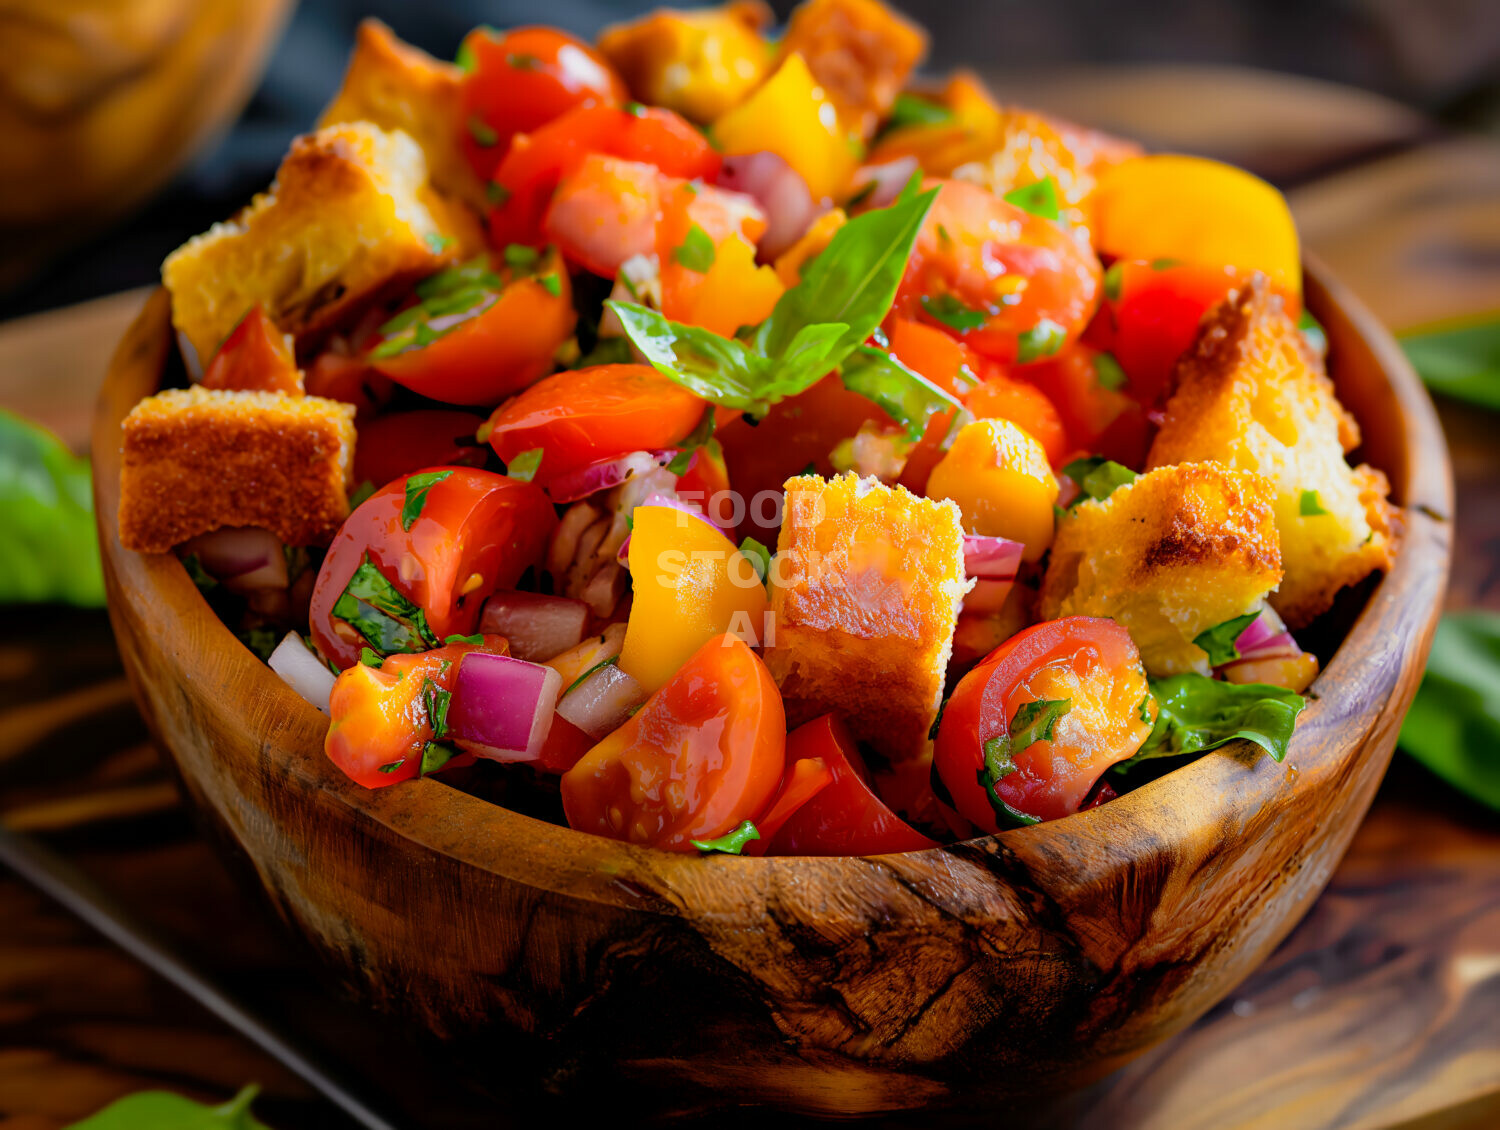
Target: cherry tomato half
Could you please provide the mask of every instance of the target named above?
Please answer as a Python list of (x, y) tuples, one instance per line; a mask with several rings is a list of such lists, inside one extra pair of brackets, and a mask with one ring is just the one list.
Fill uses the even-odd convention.
[(419, 394), (445, 403), (489, 406), (551, 371), (557, 349), (571, 336), (576, 322), (569, 276), (554, 250), (538, 255), (529, 248), (521, 248), (524, 266), (510, 267), (488, 263), (483, 257), (435, 275), (418, 285), (415, 301), (386, 322), (367, 354), (373, 369)]
[[(325, 753), (336, 766), (358, 784), (371, 789), (392, 785), (420, 775), (425, 747), (435, 737), (430, 711), (430, 690), (451, 692), (461, 657), (471, 651), (509, 654), (505, 639), (488, 635), (482, 644), (454, 644), (421, 653), (388, 656), (379, 668), (357, 663), (338, 676), (330, 696), (330, 722), (325, 742)], [(444, 762), (442, 768), (456, 768), (474, 762), (473, 755), (459, 752)]]
[(562, 778), (562, 800), (570, 828), (668, 850), (694, 851), (691, 841), (721, 837), (766, 809), (783, 775), (785, 749), (785, 717), (780, 693), (760, 658), (737, 636), (726, 634), (712, 638), (620, 728), (600, 742)]
[(609, 106), (590, 106), (573, 111), (540, 128), (517, 136), (492, 174), (496, 203), (489, 213), (489, 238), (496, 248), (511, 243), (536, 244), (540, 239), (542, 221), (560, 180), (576, 172), (591, 154), (650, 165), (666, 176), (711, 181), (718, 172), (723, 159), (701, 133), (679, 115), (661, 108), (621, 109)]
[(269, 318), (261, 306), (255, 305), (236, 325), (207, 366), (200, 382), (204, 388), (230, 390), (282, 392), (298, 395), (303, 393), (303, 380), (296, 363), (290, 336), (282, 333)]
[(377, 488), (427, 467), (440, 466), (482, 466), (488, 455), (488, 449), (474, 438), (484, 418), (474, 413), (453, 409), (418, 409), (379, 416), (359, 428), (354, 461), (354, 482), (369, 482)]
[(906, 824), (871, 790), (868, 771), (845, 724), (831, 713), (800, 726), (787, 737), (788, 764), (805, 759), (820, 759), (831, 771), (833, 780), (797, 809), (776, 832), (767, 849), (767, 855), (872, 855), (919, 850), (937, 846), (936, 842)]
[(523, 452), (540, 448), (543, 454), (532, 482), (544, 486), (560, 474), (634, 451), (670, 449), (692, 433), (702, 419), (706, 403), (647, 365), (617, 364), (556, 373), (536, 383), (496, 410), (489, 422), (488, 441), (507, 466)]
[[(1125, 629), (1110, 619), (1070, 617), (1034, 625), (1007, 640), (960, 681), (945, 707), (935, 747), (934, 768), (960, 814), (991, 834), (1006, 826), (1053, 819), (1078, 811), (1102, 773), (1111, 765), (1134, 754), (1152, 730), (1156, 710), (1136, 648)], [(985, 744), (999, 739), (993, 784), (988, 789), (979, 776), (987, 770)], [(1048, 710), (1044, 704), (1066, 703), (1065, 707)]]
[(600, 103), (618, 104), (630, 97), (624, 83), (593, 48), (566, 33), (543, 27), (522, 27), (503, 33), (482, 26), (468, 33), (459, 52), (467, 71), (462, 82), (460, 103), (464, 150), (478, 175), (488, 177), (508, 148), (513, 135), (533, 130), (574, 108)]
[(523, 572), (541, 559), (557, 519), (547, 495), (531, 484), (486, 471), (464, 467), (436, 467), (429, 472), (443, 476), (425, 487), (403, 477), (379, 489), (347, 518), (325, 556), (312, 596), (309, 616), (312, 636), (322, 654), (342, 669), (355, 665), (368, 640), (333, 610), (361, 564), (367, 560), (395, 591), (422, 610), (431, 635), (440, 641), (452, 634), (472, 634), (485, 599), (497, 589), (513, 588)]
[(1050, 356), (1081, 333), (1095, 309), (1102, 269), (1093, 252), (1070, 231), (1009, 203), (981, 187), (961, 181), (941, 181), (941, 190), (920, 231), (894, 306), (900, 315), (947, 327), (979, 353), (999, 362), (1023, 364)]

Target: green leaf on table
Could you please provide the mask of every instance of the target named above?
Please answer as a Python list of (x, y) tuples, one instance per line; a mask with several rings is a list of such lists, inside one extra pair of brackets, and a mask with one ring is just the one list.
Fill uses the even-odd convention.
[(173, 1093), (162, 1091), (144, 1091), (119, 1099), (95, 1114), (71, 1126), (66, 1130), (270, 1130), (252, 1115), (249, 1108), (261, 1088), (249, 1084), (227, 1103), (210, 1107)]
[(1159, 709), (1156, 724), (1139, 751), (1131, 758), (1112, 767), (1112, 774), (1123, 775), (1141, 761), (1207, 752), (1240, 738), (1254, 742), (1278, 762), (1284, 759), (1297, 719), (1307, 700), (1288, 689), (1262, 684), (1232, 684), (1195, 673), (1187, 673), (1150, 681), (1150, 687)]
[(0, 541), (0, 603), (59, 601), (90, 607), (103, 606), (104, 598), (88, 461), (71, 454), (54, 435), (0, 408), (0, 521), (5, 529)]
[(1485, 320), (1432, 331), (1401, 335), (1401, 344), (1412, 364), (1429, 388), (1446, 396), (1500, 411), (1500, 317), (1492, 316)]
[(1241, 656), (1236, 645), (1239, 637), (1249, 625), (1259, 617), (1260, 613), (1258, 609), (1242, 616), (1231, 619), (1203, 631), (1194, 638), (1194, 644), (1207, 653), (1210, 664), (1215, 667), (1232, 662)]
[(1401, 748), (1461, 792), (1500, 811), (1500, 614), (1478, 610), (1446, 615), (1438, 626), (1423, 681), (1403, 724), (1399, 741)]
[(962, 404), (955, 398), (903, 364), (891, 354), (867, 345), (860, 345), (847, 358), (841, 370), (841, 379), (846, 388), (874, 402), (905, 430), (906, 438), (914, 442), (921, 439), (931, 418), (935, 415), (951, 411), (963, 411)]

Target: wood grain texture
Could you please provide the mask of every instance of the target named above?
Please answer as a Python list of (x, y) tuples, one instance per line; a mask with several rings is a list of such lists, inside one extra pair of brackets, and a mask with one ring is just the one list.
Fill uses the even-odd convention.
[(1446, 454), (1429, 401), (1392, 343), (1350, 298), (1314, 272), (1307, 299), (1329, 332), (1339, 391), (1366, 429), (1365, 457), (1388, 472), (1409, 520), (1402, 552), (1320, 677), (1285, 766), (1244, 754), (1214, 754), (1102, 808), (1059, 822), (907, 856), (818, 860), (690, 858), (632, 848), (533, 820), (428, 780), (369, 794), (341, 777), (321, 756), (322, 719), (239, 646), (207, 608), (174, 558), (125, 554), (115, 537), (119, 419), (158, 383), (169, 345), (164, 295), (154, 295), (122, 344), (103, 393), (94, 442), (97, 500), (115, 635), (145, 717), (170, 754), (192, 801), (252, 868), (278, 911), (369, 1002), (408, 1015), (478, 1055), (505, 1049), (546, 1080), (617, 1079), (691, 1103), (695, 1092), (813, 1112), (851, 1113), (938, 1106), (1077, 1087), (1177, 1032), (1220, 1000), (1283, 939), (1327, 882), (1377, 787), (1426, 653), (1446, 577), (1451, 499)]

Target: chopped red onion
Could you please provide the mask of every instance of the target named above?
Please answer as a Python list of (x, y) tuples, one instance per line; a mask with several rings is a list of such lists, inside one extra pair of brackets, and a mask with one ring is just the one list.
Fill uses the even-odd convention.
[(637, 451), (624, 456), (602, 461), (559, 476), (551, 481), (546, 488), (549, 495), (555, 503), (569, 503), (618, 486), (637, 475), (671, 462), (677, 452), (673, 450)]
[(879, 208), (888, 206), (895, 201), (914, 173), (919, 172), (919, 164), (916, 156), (909, 156), (875, 166), (864, 166), (856, 172), (852, 182), (853, 196), (857, 197), (864, 186), (873, 182), (875, 186), (861, 204), (867, 208)]
[(726, 157), (717, 178), (719, 186), (750, 195), (764, 208), (768, 225), (757, 246), (760, 258), (767, 261), (774, 259), (794, 244), (831, 205), (829, 200), (814, 201), (806, 182), (780, 155), (767, 151)]
[(557, 706), (558, 715), (596, 740), (614, 731), (629, 718), (633, 709), (645, 701), (648, 696), (643, 687), (614, 663), (597, 668), (564, 696)]
[(287, 587), (288, 572), (282, 543), (275, 535), (265, 529), (246, 527), (220, 529), (191, 539), (179, 546), (179, 554), (194, 554), (205, 571), (234, 591), (246, 592)]
[(1024, 544), (1012, 540), (998, 537), (975, 535), (964, 535), (963, 542), (965, 569), (968, 576), (982, 579), (1003, 581), (1014, 580), (1024, 552)]
[(561, 683), (561, 675), (551, 667), (477, 650), (461, 657), (447, 713), (447, 737), (460, 747), (477, 756), (503, 762), (537, 761), (550, 728)]
[(580, 643), (587, 629), (590, 611), (588, 605), (581, 601), (527, 592), (506, 590), (497, 592), (486, 601), (481, 614), (478, 631), (503, 636), (508, 642), (512, 655), (519, 659), (541, 663)]
[(289, 632), (268, 657), (268, 665), (301, 697), (325, 714), (329, 714), (329, 699), (336, 677), (320, 657), (310, 649), (296, 632)]
[(1302, 654), (1301, 648), (1287, 630), (1279, 615), (1268, 605), (1264, 605), (1258, 617), (1247, 626), (1236, 639), (1235, 647), (1240, 656), (1234, 662), (1298, 656)]

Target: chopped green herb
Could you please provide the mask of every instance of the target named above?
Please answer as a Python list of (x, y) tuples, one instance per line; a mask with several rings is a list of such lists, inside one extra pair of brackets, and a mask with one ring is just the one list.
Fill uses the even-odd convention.
[(1299, 510), (1300, 516), (1316, 516), (1325, 515), (1330, 512), (1322, 506), (1318, 491), (1314, 490), (1303, 490), (1300, 495)]
[(984, 326), (988, 318), (988, 312), (969, 307), (951, 293), (946, 293), (936, 296), (922, 296), (921, 303), (924, 310), (936, 320), (960, 333), (980, 328)]
[(1137, 708), (1139, 716), (1143, 723), (1150, 725), (1153, 721), (1150, 712), (1150, 704), (1153, 696), (1148, 692), (1142, 699)]
[(382, 654), (423, 651), (437, 646), (438, 642), (428, 626), (424, 611), (398, 591), (365, 556), (335, 604), (332, 614), (348, 623), (362, 635), (373, 649)]
[(527, 53), (513, 53), (506, 55), (506, 62), (513, 69), (530, 71), (539, 69), (540, 61), (537, 56)]
[(400, 516), (401, 526), (404, 531), (409, 531), (423, 509), (427, 494), (434, 485), (450, 477), (454, 472), (450, 469), (412, 475), (407, 478), (405, 488), (405, 500)]
[(443, 645), (449, 645), (459, 644), (482, 645), (484, 642), (484, 637), (482, 633), (477, 632), (471, 635), (467, 635), (451, 634), (444, 638)]
[(1103, 291), (1106, 298), (1111, 301), (1118, 301), (1121, 295), (1123, 280), (1123, 263), (1117, 262), (1112, 264), (1105, 272), (1103, 278)]
[(690, 843), (702, 853), (718, 853), (740, 855), (748, 842), (761, 839), (760, 833), (753, 822), (747, 820), (729, 833), (716, 839), (706, 840), (690, 840)]
[(1301, 312), (1298, 322), (1298, 328), (1312, 349), (1319, 354), (1326, 354), (1328, 347), (1326, 332), (1323, 327), (1313, 315), (1305, 307)]
[(358, 485), (349, 496), (349, 505), (351, 510), (359, 506), (375, 493), (376, 488), (374, 483), (368, 479)]
[(467, 38), (461, 43), (455, 58), (455, 65), (466, 74), (473, 74), (477, 69), (477, 58)]
[(534, 267), (540, 258), (540, 252), (535, 248), (522, 244), (511, 243), (506, 246), (502, 254), (503, 260), (508, 267), (518, 271), (527, 271)]
[(691, 464), (698, 449), (708, 444), (713, 435), (716, 422), (715, 411), (708, 407), (691, 433), (680, 442), (679, 449), (667, 466), (667, 470), (678, 476), (685, 474)]
[(495, 146), (499, 140), (497, 132), (476, 114), (470, 114), (467, 123), (468, 134), (477, 145), (487, 148)]
[(896, 99), (886, 128), (892, 130), (911, 126), (944, 124), (954, 118), (953, 111), (943, 105), (910, 93), (900, 93)]
[(674, 260), (684, 267), (700, 274), (708, 272), (714, 264), (716, 257), (716, 249), (713, 240), (703, 228), (694, 222), (690, 227), (683, 243), (674, 250), (673, 255)]
[(403, 759), (384, 764), (379, 767), (378, 771), (384, 774), (392, 773), (400, 769), (405, 763), (405, 757)]
[(282, 632), (261, 626), (235, 633), (244, 645), (263, 662), (267, 661), (283, 636)]
[(1111, 353), (1099, 352), (1093, 357), (1093, 365), (1096, 379), (1101, 388), (1111, 391), (1119, 391), (1127, 385), (1128, 379), (1117, 359)]
[(199, 558), (196, 554), (186, 554), (181, 559), (182, 564), (195, 585), (202, 591), (206, 592), (218, 587), (219, 583), (215, 578), (204, 569)]
[(429, 724), (433, 731), (433, 740), (442, 740), (448, 732), (447, 717), (452, 693), (444, 689), (427, 676), (424, 680), (421, 694)]
[(1017, 364), (1022, 364), (1052, 356), (1060, 350), (1066, 341), (1067, 336), (1065, 328), (1052, 320), (1043, 318), (1034, 327), (1021, 333), (1018, 338)]
[(747, 536), (743, 539), (738, 548), (740, 553), (750, 561), (762, 583), (766, 581), (770, 568), (771, 552), (764, 544), (752, 537)]
[(928, 735), (928, 740), (934, 740), (937, 738), (941, 725), (944, 713), (949, 702), (949, 698), (944, 698), (940, 703), (933, 721), (929, 728)]
[(946, 244), (950, 244), (953, 242), (952, 237), (945, 225), (940, 223), (937, 227), (938, 234), (941, 241)]
[(1210, 664), (1215, 667), (1232, 662), (1240, 657), (1236, 642), (1246, 628), (1260, 616), (1258, 609), (1239, 617), (1236, 617), (1205, 630), (1197, 635), (1192, 642), (1207, 654)]
[(1162, 271), (1170, 269), (1180, 265), (1181, 260), (1173, 258), (1159, 258), (1151, 261), (1150, 266), (1153, 271)]
[(561, 294), (561, 280), (559, 275), (555, 272), (549, 272), (549, 273), (539, 276), (537, 281), (554, 297), (559, 297)]
[(1007, 202), (1029, 213), (1048, 220), (1058, 220), (1060, 216), (1060, 205), (1056, 182), (1052, 176), (1048, 175), (1040, 180), (1016, 188), (1005, 194), (1003, 198)]
[(451, 759), (458, 755), (459, 751), (454, 748), (436, 741), (429, 741), (424, 745), (419, 773), (424, 777), (443, 768)]
[(563, 692), (559, 699), (570, 693), (592, 675), (605, 667), (617, 664), (619, 656), (615, 655), (598, 662), (579, 675)]
[(840, 378), (846, 388), (863, 396), (879, 406), (897, 423), (904, 427), (907, 440), (914, 442), (920, 440), (933, 416), (946, 412), (967, 416), (960, 401), (906, 366), (891, 354), (867, 345), (860, 345), (852, 352), (840, 371)]
[(454, 241), (453, 237), (445, 235), (439, 232), (430, 232), (425, 236), (425, 241), (430, 250), (435, 254), (442, 254)]
[(646, 107), (640, 103), (635, 101), (628, 101), (623, 105), (623, 110), (632, 116), (639, 118), (644, 117), (646, 113)]
[(486, 183), (486, 198), (489, 203), (497, 207), (502, 206), (510, 199), (512, 192), (508, 187), (498, 182), (492, 180)]
[(384, 661), (384, 657), (377, 652), (368, 647), (361, 647), (358, 662), (362, 665), (374, 668), (380, 668)]
[(1009, 726), (1010, 744), (1009, 754), (1013, 757), (1038, 741), (1052, 741), (1057, 721), (1070, 711), (1071, 699), (1051, 700), (1044, 699), (1025, 703), (1018, 708)]
[(1135, 480), (1138, 476), (1128, 468), (1099, 456), (1093, 456), (1075, 460), (1064, 467), (1062, 472), (1076, 483), (1080, 490), (1079, 498), (1075, 500), (1074, 506), (1086, 496), (1100, 502), (1107, 499), (1114, 490)]
[(528, 482), (532, 481), (541, 464), (544, 454), (544, 449), (539, 447), (524, 451), (515, 456), (506, 467), (506, 476), (519, 481)]

